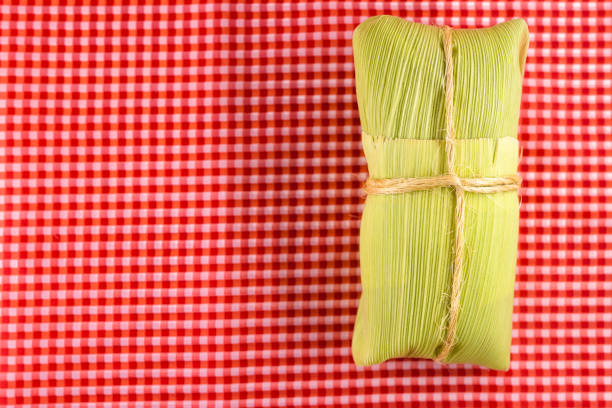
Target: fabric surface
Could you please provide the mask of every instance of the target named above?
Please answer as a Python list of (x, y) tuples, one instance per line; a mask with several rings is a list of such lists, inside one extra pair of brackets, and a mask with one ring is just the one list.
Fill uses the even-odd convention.
[[(369, 194), (365, 203), (360, 230), (360, 268), (362, 288), (352, 343), (353, 359), (359, 365), (370, 365), (396, 357), (420, 357), (438, 360), (452, 320), (456, 318), (457, 328), (449, 353), (442, 361), (450, 363), (472, 363), (499, 370), (509, 368), (513, 299), (516, 262), (519, 207), (517, 190), (487, 194), (466, 192), (462, 235), (465, 239), (459, 278), (455, 274), (456, 210), (458, 203), (454, 188), (445, 187), (402, 194)], [(452, 123), (446, 123), (446, 55), (441, 28), (412, 22), (392, 16), (378, 16), (366, 20), (355, 29), (353, 39), (357, 101), (359, 107), (363, 146), (370, 177), (376, 179), (438, 176), (452, 172), (461, 177), (491, 177), (516, 175), (519, 149), (516, 136), (528, 31), (524, 20), (514, 19), (482, 30), (452, 30), (453, 100)], [(444, 140), (449, 128), (456, 129), (457, 140), (453, 140), (453, 168), (449, 169)], [(455, 279), (461, 281), (458, 314), (451, 316), (451, 294)]]
[[(581, 407), (607, 406), (612, 398), (612, 269), (610, 248), (611, 119), (612, 5), (607, 1), (417, 2), (216, 2), (199, 4), (87, 5), (0, 5), (0, 80), (2, 275), (0, 334), (0, 403), (9, 406), (358, 406), (413, 405)], [(355, 93), (351, 34), (360, 21), (383, 13), (429, 24), (479, 28), (519, 16), (528, 22), (530, 38), (518, 133), (522, 148), (520, 227), (510, 371), (502, 373), (468, 365), (444, 366), (425, 360), (394, 360), (369, 368), (357, 368), (352, 361), (350, 343), (359, 294), (358, 233), (363, 200), (358, 192), (366, 176)]]

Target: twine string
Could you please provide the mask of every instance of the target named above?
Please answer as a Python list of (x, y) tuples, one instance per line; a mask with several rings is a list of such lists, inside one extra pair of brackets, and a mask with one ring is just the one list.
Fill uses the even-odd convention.
[(446, 121), (446, 136), (445, 147), (447, 155), (447, 161), (448, 173), (456, 182), (454, 186), (456, 197), (455, 217), (456, 221), (454, 257), (453, 276), (449, 310), (449, 318), (446, 338), (440, 351), (435, 360), (441, 362), (448, 356), (455, 340), (460, 303), (459, 302), (461, 289), (463, 259), (464, 237), (463, 233), (465, 206), (465, 191), (460, 179), (455, 175), (455, 132), (453, 120), (453, 97), (454, 91), (452, 49), (452, 32), (449, 26), (444, 26), (443, 30), (445, 61), (445, 99)]
[(434, 360), (442, 363), (449, 354), (455, 343), (460, 304), (464, 247), (465, 197), (465, 192), (481, 193), (486, 194), (519, 190), (522, 179), (517, 175), (498, 177), (461, 178), (455, 172), (455, 146), (456, 138), (453, 117), (453, 101), (454, 87), (453, 82), (452, 29), (445, 25), (442, 30), (445, 56), (445, 115), (446, 129), (445, 146), (447, 174), (432, 177), (404, 178), (368, 179), (363, 189), (368, 194), (396, 194), (427, 190), (442, 187), (454, 187), (456, 197), (455, 214), (455, 226), (453, 272), (446, 336), (439, 352)]

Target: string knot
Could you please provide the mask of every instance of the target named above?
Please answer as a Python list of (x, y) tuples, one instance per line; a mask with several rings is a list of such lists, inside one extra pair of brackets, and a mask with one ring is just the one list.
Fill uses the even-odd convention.
[(449, 177), (450, 177), (452, 181), (452, 185), (457, 189), (463, 189), (463, 186), (461, 178), (460, 178), (455, 174), (450, 174)]

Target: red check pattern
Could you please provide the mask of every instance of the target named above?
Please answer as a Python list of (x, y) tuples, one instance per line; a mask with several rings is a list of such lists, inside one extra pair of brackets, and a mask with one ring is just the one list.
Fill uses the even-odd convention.
[[(269, 2), (236, 0), (190, 4), (145, 1), (141, 4), (49, 5), (45, 2), (0, 5), (0, 178), (2, 254), (0, 328), (0, 403), (6, 406), (209, 406), (213, 407), (328, 406), (475, 406), (612, 407), (612, 107), (612, 1), (402, 2), (329, 1)], [(523, 187), (511, 368), (506, 374), (468, 365), (444, 366), (426, 360), (396, 360), (368, 368), (356, 368), (351, 359), (350, 342), (359, 293), (358, 233), (362, 201), (358, 190), (366, 176), (355, 95), (351, 43), (352, 29), (367, 17), (385, 13), (431, 24), (481, 28), (516, 16), (527, 20), (531, 32), (520, 125)]]

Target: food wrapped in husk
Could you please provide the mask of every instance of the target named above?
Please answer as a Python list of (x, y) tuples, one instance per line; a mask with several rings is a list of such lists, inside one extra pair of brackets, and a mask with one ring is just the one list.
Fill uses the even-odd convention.
[[(393, 194), (368, 194), (361, 221), (360, 250), (362, 292), (355, 324), (352, 346), (354, 360), (357, 365), (371, 365), (394, 357), (437, 358), (448, 334), (454, 273), (456, 214), (457, 198), (453, 186), (443, 187)], [(445, 62), (444, 34), (441, 27), (413, 23), (396, 17), (378, 16), (366, 20), (355, 29), (353, 40), (357, 98), (362, 129), (362, 140), (370, 178), (382, 180), (439, 176), (448, 173)], [(454, 174), (464, 178), (490, 178), (517, 174), (519, 147), (517, 135), (523, 73), (528, 42), (528, 30), (524, 20), (514, 19), (487, 29), (452, 29), (452, 121), (454, 128)], [(519, 209), (518, 191), (487, 193), (465, 191), (461, 279), (456, 326), (450, 350), (442, 361), (446, 363), (470, 363), (502, 370), (509, 368), (513, 298), (517, 252)]]

